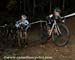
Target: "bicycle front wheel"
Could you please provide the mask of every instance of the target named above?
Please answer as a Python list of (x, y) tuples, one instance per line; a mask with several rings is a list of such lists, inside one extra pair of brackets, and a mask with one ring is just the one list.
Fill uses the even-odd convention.
[(54, 33), (52, 34), (53, 40), (53, 41), (55, 44), (55, 45), (60, 47), (64, 46), (68, 43), (69, 39), (70, 36), (69, 31), (66, 25), (61, 23), (59, 24), (58, 25), (58, 26), (60, 30), (61, 33), (60, 34), (58, 30), (59, 35), (58, 35)]

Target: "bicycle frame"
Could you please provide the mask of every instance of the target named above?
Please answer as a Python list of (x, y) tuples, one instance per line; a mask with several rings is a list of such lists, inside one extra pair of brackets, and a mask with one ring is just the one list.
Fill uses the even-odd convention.
[[(55, 19), (54, 22), (51, 28), (51, 31), (49, 33), (50, 37), (52, 33), (54, 28), (57, 29), (58, 32), (57, 33), (58, 36), (60, 32), (61, 35), (61, 32), (58, 25), (57, 24)], [(41, 23), (46, 23), (46, 27), (48, 25), (47, 21), (39, 20), (41, 21), (32, 22), (31, 24)], [(42, 25), (40, 24), (40, 25), (42, 29)]]
[[(59, 33), (57, 33), (58, 36), (60, 32), (61, 35), (61, 32), (58, 25), (57, 24), (55, 19), (54, 22), (51, 28), (51, 32), (49, 33), (50, 37), (55, 26), (55, 30), (56, 28)], [(75, 13), (70, 14), (63, 17), (61, 17), (61, 19), (70, 17), (75, 15)]]
[(39, 20), (41, 21), (38, 21), (30, 23), (31, 25), (35, 24), (40, 23), (40, 26), (42, 30), (42, 23), (45, 23), (47, 27), (47, 21)]
[(51, 31), (49, 32), (49, 36), (51, 36), (54, 28), (57, 29), (57, 34), (58, 36), (60, 32), (61, 35), (61, 32), (58, 25), (57, 24), (55, 19), (54, 22), (51, 28)]
[(47, 26), (47, 21), (39, 20), (41, 21), (38, 21), (30, 23), (31, 24), (42, 23), (44, 23), (45, 22)]

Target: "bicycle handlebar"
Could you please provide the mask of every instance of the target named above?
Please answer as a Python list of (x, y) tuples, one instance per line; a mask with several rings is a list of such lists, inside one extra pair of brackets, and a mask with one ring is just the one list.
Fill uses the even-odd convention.
[(39, 20), (41, 21), (38, 21), (30, 23), (31, 24), (42, 23), (44, 22), (47, 23), (47, 21)]
[(67, 18), (70, 17), (75, 16), (75, 13), (74, 13), (61, 17), (63, 20), (63, 18)]

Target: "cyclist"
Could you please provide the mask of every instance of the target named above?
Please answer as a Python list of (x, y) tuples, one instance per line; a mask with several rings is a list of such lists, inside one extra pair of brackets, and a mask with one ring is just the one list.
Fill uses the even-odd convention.
[[(48, 18), (48, 32), (50, 37), (51, 28), (53, 24), (54, 20), (56, 20), (58, 22), (62, 21), (61, 20), (61, 14), (60, 16), (61, 10), (59, 8), (55, 8), (53, 12), (53, 14), (49, 15)], [(57, 29), (54, 29), (54, 32), (57, 32)]]
[[(20, 28), (21, 32), (20, 33), (20, 37), (23, 39), (25, 39), (25, 45), (26, 47), (28, 43), (27, 42), (27, 31), (30, 26), (30, 24), (28, 20), (27, 21), (27, 16), (25, 15), (21, 15), (21, 19), (20, 20), (16, 22), (15, 26), (18, 28)], [(23, 35), (25, 36), (23, 38), (22, 34)], [(23, 34), (22, 33), (23, 30)]]
[[(48, 31), (47, 29), (49, 37), (48, 41), (52, 40), (51, 39), (50, 31), (51, 32), (52, 31), (51, 28), (53, 24), (54, 20), (57, 20), (57, 22), (61, 21), (61, 14), (60, 16), (61, 10), (59, 8), (56, 8), (53, 10), (53, 14), (51, 14), (47, 17), (48, 23)], [(41, 46), (41, 47), (45, 47), (45, 45), (47, 41), (45, 41)], [(57, 29), (54, 29), (55, 34), (57, 31)]]

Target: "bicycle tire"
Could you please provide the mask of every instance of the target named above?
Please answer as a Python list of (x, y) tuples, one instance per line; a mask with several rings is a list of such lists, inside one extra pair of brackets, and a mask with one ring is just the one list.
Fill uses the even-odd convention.
[(62, 47), (66, 45), (68, 45), (66, 44), (70, 41), (69, 40), (70, 35), (69, 30), (65, 24), (61, 23), (59, 24), (58, 25), (60, 30), (62, 34), (63, 35), (58, 36), (54, 33), (52, 33), (52, 37), (53, 41), (56, 46)]

